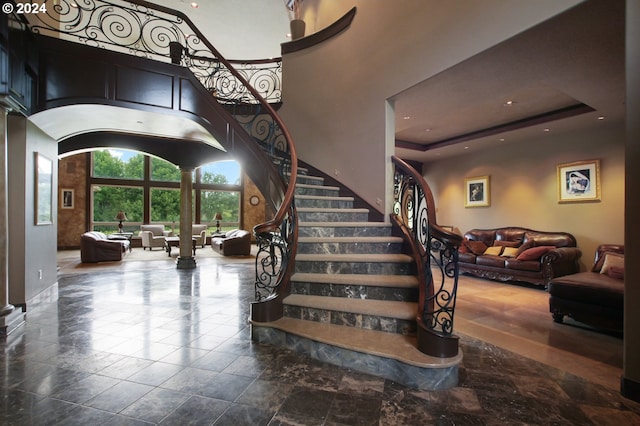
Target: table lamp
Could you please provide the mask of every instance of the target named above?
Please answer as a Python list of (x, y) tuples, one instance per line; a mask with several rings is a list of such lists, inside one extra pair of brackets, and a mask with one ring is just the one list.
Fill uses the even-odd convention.
[(115, 219), (119, 221), (118, 228), (119, 233), (123, 233), (124, 232), (123, 221), (125, 221), (127, 220), (126, 213), (123, 211), (119, 211), (117, 214)]
[(220, 220), (224, 219), (223, 218), (221, 212), (217, 212), (214, 218), (215, 221), (216, 219), (216, 232), (219, 233), (220, 233), (221, 229), (220, 228)]

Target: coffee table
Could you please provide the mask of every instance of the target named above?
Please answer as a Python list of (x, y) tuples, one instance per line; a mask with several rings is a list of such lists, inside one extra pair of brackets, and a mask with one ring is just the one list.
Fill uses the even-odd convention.
[[(168, 254), (170, 258), (171, 254), (172, 247), (179, 247), (180, 237), (165, 237), (165, 249)], [(192, 237), (192, 246), (193, 254), (195, 257), (196, 251), (196, 239)]]

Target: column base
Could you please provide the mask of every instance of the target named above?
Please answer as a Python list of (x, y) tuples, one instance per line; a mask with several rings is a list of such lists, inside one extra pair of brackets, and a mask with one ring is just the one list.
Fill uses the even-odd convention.
[(22, 309), (17, 309), (6, 315), (0, 316), (0, 339), (4, 338), (10, 334), (21, 326), (25, 323), (25, 315)]
[(194, 257), (178, 257), (176, 261), (177, 270), (178, 269), (192, 269), (196, 268), (196, 261)]

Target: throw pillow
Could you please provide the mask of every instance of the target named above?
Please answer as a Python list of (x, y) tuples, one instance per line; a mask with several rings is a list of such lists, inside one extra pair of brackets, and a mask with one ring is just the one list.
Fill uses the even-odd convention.
[(594, 265), (592, 271), (593, 272), (600, 272), (602, 268), (607, 255), (622, 257), (624, 257), (624, 255), (620, 253), (614, 252), (604, 251), (606, 252), (601, 253), (597, 261)]
[(464, 242), (464, 240), (459, 247), (458, 250), (459, 253), (468, 253), (469, 249), (468, 248)]
[(520, 243), (516, 241), (496, 240), (495, 240), (493, 244), (493, 246), (513, 247), (519, 247), (520, 245)]
[(503, 251), (502, 252), (501, 256), (508, 257), (516, 257), (519, 249), (516, 247), (505, 247)]
[(600, 271), (601, 274), (607, 274), (609, 270), (612, 266), (620, 268), (624, 268), (624, 255), (617, 255), (613, 253), (606, 253), (603, 265)]
[(535, 246), (533, 240), (529, 240), (521, 245), (518, 249), (518, 251), (516, 255), (516, 257), (523, 253), (525, 251)]
[(487, 247), (482, 241), (474, 241), (468, 240), (470, 241), (465, 241), (464, 243), (473, 254), (479, 255), (483, 254)]
[(503, 247), (501, 246), (491, 246), (493, 247), (488, 247), (484, 252), (483, 254), (486, 255), (492, 255), (499, 256), (503, 249)]
[(533, 247), (526, 250), (519, 254), (516, 259), (525, 261), (526, 260), (534, 260), (538, 259), (543, 255), (551, 250), (555, 249), (555, 246), (536, 246), (538, 247)]
[(623, 280), (624, 278), (624, 268), (623, 268), (616, 266), (610, 266), (608, 270), (608, 275), (612, 278)]

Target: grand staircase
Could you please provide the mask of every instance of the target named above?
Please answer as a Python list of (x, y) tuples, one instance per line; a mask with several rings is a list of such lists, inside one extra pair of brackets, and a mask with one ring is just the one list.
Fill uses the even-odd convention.
[(393, 235), (392, 224), (381, 222), (368, 222), (368, 209), (354, 208), (354, 198), (340, 196), (340, 187), (325, 185), (322, 177), (298, 174), (296, 188), (296, 203), (299, 220), (298, 247), (290, 293), (283, 301), (283, 318), (267, 323), (252, 322), (253, 337), (260, 342), (283, 346), (325, 362), (387, 378), (415, 388), (433, 390), (450, 388), (458, 384), (457, 367), (462, 355), (452, 358), (437, 358), (426, 355), (416, 348), (416, 328), (418, 281), (413, 258), (405, 253), (403, 239)]

